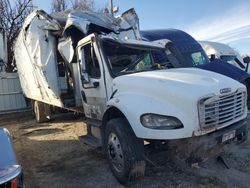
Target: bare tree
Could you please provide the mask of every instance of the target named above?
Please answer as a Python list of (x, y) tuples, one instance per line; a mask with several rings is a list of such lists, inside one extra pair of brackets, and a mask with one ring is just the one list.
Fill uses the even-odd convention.
[(68, 7), (68, 5), (65, 0), (53, 0), (52, 3), (51, 7), (52, 5), (52, 12), (60, 12), (65, 11)]
[(52, 12), (60, 12), (68, 10), (90, 10), (94, 11), (95, 9), (95, 4), (93, 0), (71, 0), (68, 4), (66, 0), (52, 0), (51, 9)]
[[(71, 1), (63, 0), (52, 0), (51, 8), (52, 12), (59, 12), (69, 10), (85, 10), (89, 11), (104, 12), (104, 10), (107, 8), (97, 8), (94, 0), (69, 0)], [(71, 3), (66, 3), (69, 2)]]
[(72, 4), (71, 9), (76, 10), (85, 10), (90, 11), (90, 10), (94, 11), (95, 9), (95, 5), (93, 0), (72, 0), (71, 3)]
[(7, 41), (7, 48), (8, 58), (7, 71), (11, 71), (13, 69), (12, 68), (11, 64), (14, 58), (13, 53), (13, 48), (16, 37), (17, 37), (20, 30), (24, 21), (24, 20), (27, 16), (33, 9), (32, 0), (12, 0), (11, 2), (8, 0), (0, 0), (0, 13), (1, 11), (0, 18), (0, 25), (4, 30), (6, 35)]

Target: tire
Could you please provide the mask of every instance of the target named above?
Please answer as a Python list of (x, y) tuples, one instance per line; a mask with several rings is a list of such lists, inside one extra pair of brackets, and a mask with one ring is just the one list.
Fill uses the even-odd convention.
[(38, 123), (42, 123), (50, 121), (49, 120), (49, 118), (48, 118), (51, 114), (50, 110), (50, 106), (49, 105), (42, 102), (36, 101), (34, 101), (34, 110), (35, 118)]
[(145, 169), (145, 164), (144, 149), (143, 140), (137, 138), (134, 133), (130, 127), (129, 123), (123, 118), (116, 118), (118, 119), (113, 119), (108, 122), (106, 126), (105, 134), (105, 138), (104, 145), (108, 160), (110, 168), (113, 174), (116, 178), (121, 184), (125, 185), (133, 183), (139, 179), (144, 177)]

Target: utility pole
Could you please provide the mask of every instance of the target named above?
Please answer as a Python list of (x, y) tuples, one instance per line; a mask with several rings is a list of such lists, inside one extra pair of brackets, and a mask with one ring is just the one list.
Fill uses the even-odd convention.
[(113, 9), (113, 0), (110, 0), (110, 12), (112, 16), (114, 16)]

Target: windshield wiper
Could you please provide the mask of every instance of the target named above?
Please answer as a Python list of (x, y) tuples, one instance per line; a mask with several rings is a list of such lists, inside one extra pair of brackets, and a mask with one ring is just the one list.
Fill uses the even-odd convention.
[(141, 59), (142, 59), (148, 54), (141, 54), (137, 59), (122, 70), (121, 72), (125, 72), (130, 70), (134, 68), (138, 63), (139, 61), (140, 63)]

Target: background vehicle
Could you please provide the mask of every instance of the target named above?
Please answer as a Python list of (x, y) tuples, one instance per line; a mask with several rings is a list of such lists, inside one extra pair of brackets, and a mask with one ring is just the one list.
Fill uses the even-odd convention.
[(0, 146), (1, 150), (0, 161), (0, 187), (3, 188), (24, 188), (24, 185), (22, 175), (22, 170), (20, 166), (17, 162), (14, 150), (12, 144), (12, 140), (10, 134), (7, 129), (3, 128), (0, 128)]
[[(244, 71), (243, 72), (244, 68), (242, 70), (226, 62), (229, 56), (225, 56), (220, 59), (218, 59), (219, 50), (218, 50), (216, 54), (216, 58), (211, 61), (202, 47), (194, 38), (187, 33), (183, 31), (174, 29), (164, 29), (160, 30), (155, 30), (141, 31), (142, 36), (144, 40), (151, 41), (166, 39), (172, 41), (171, 48), (173, 53), (179, 58), (180, 64), (174, 64), (168, 65), (169, 68), (182, 67), (195, 67), (225, 75), (242, 83), (247, 86), (248, 93), (250, 93), (250, 75)], [(158, 63), (165, 63), (167, 57), (164, 52), (153, 55), (155, 59)], [(244, 67), (242, 63), (240, 56), (234, 52), (233, 52), (240, 60), (237, 62), (235, 58), (235, 63), (238, 62)], [(248, 106), (250, 106), (250, 95), (248, 95)], [(212, 54), (214, 51), (211, 51)]]
[(239, 53), (228, 45), (221, 43), (217, 42), (205, 41), (199, 41), (200, 44), (210, 59), (211, 57), (221, 59), (227, 62), (228, 63), (233, 65), (244, 71), (248, 72), (246, 65), (244, 65), (244, 63), (243, 59)]
[(214, 147), (221, 147), (230, 140), (245, 140), (247, 131), (246, 118), (247, 114), (246, 105), (246, 90), (245, 86), (236, 81), (219, 74), (195, 68), (167, 70), (157, 64), (152, 57), (152, 52), (158, 52), (165, 51), (171, 59), (169, 63), (174, 62), (178, 64), (178, 60), (170, 51), (167, 43), (148, 42), (140, 40), (138, 17), (132, 8), (115, 19), (109, 15), (89, 12), (75, 11), (68, 14), (53, 15), (52, 17), (40, 10), (34, 12), (28, 16), (18, 37), (15, 47), (15, 57), (22, 88), (26, 96), (34, 101), (34, 109), (37, 121), (42, 123), (50, 114), (50, 105), (84, 113), (88, 134), (81, 138), (84, 142), (97, 147), (102, 146), (107, 155), (111, 170), (120, 183), (125, 184), (144, 176), (145, 167), (144, 140), (150, 141), (155, 140), (170, 140), (182, 142), (181, 146), (186, 144), (194, 146), (185, 153), (187, 157), (194, 156), (207, 157), (204, 152)]

